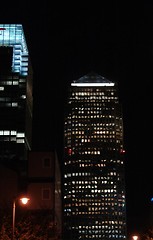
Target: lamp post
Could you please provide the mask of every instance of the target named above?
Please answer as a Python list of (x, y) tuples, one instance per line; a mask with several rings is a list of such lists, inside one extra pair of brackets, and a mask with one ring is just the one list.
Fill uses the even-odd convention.
[[(13, 202), (13, 217), (12, 221), (13, 219), (12, 224), (12, 240), (14, 240), (14, 236), (15, 226), (15, 217), (16, 203), (16, 199), (14, 199)], [(18, 200), (20, 200), (22, 204), (26, 205), (30, 199), (26, 197), (23, 197)]]

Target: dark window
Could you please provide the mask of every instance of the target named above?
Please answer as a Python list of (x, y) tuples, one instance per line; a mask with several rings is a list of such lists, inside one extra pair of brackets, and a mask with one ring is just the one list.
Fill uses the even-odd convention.
[(51, 166), (51, 159), (49, 158), (44, 158), (43, 161), (43, 167), (45, 167), (50, 168)]
[(50, 199), (50, 188), (44, 188), (46, 189), (42, 189), (42, 198), (43, 200), (47, 200)]

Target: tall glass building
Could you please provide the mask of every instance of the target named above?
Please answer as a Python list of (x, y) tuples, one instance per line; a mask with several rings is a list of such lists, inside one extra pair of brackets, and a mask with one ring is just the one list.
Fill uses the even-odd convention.
[(111, 240), (126, 239), (126, 206), (125, 191), (124, 168), (123, 124), (122, 115), (122, 109), (119, 100), (117, 84), (95, 73), (90, 73), (72, 82), (68, 94), (67, 106), (65, 110), (64, 133), (64, 145), (63, 178), (63, 233), (64, 239), (71, 239), (75, 240), (82, 239), (92, 239)]
[(13, 167), (19, 167), (16, 164), (27, 159), (27, 151), (31, 149), (32, 141), (32, 116), (33, 102), (32, 85), (33, 73), (26, 41), (22, 24), (0, 24), (0, 114), (0, 162)]

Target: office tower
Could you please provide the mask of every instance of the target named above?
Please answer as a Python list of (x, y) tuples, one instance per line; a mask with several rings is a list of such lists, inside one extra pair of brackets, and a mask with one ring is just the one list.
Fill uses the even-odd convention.
[(18, 171), (21, 166), (21, 173), (25, 175), (25, 164), (27, 156), (27, 152), (31, 149), (32, 139), (32, 111), (33, 107), (32, 84), (32, 68), (29, 56), (29, 54), (25, 37), (23, 27), (21, 24), (0, 24), (0, 163), (4, 164)]
[(122, 110), (119, 102), (118, 89), (117, 84), (95, 73), (90, 73), (72, 82), (68, 92), (67, 108), (65, 109), (64, 130), (64, 145), (63, 178), (63, 231), (64, 239), (99, 239), (103, 240), (126, 239), (126, 205), (125, 194), (124, 171), (123, 125)]

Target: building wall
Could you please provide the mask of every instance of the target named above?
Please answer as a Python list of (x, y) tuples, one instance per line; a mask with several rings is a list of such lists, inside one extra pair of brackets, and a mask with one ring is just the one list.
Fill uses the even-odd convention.
[(33, 151), (29, 152), (28, 163), (28, 184), (27, 193), (31, 200), (29, 206), (30, 209), (54, 209), (55, 201), (55, 170), (54, 172), (55, 164), (55, 157), (53, 152), (31, 152)]
[(60, 167), (61, 165), (59, 164), (59, 160), (56, 153), (55, 154), (55, 220), (57, 232), (57, 236), (61, 237), (62, 233), (62, 197), (61, 193), (62, 195), (61, 186), (61, 167)]
[[(54, 209), (54, 183), (49, 182), (45, 183), (43, 182), (40, 182), (36, 183), (31, 183), (28, 185), (28, 189), (27, 194), (30, 199), (28, 206), (28, 209), (34, 210), (38, 210), (38, 209), (42, 210), (49, 209)], [(49, 197), (47, 197), (46, 200), (43, 196), (43, 190), (49, 190)]]
[(16, 172), (2, 165), (0, 165), (0, 209), (7, 208), (12, 208), (13, 200), (17, 195), (18, 193), (18, 178)]
[[(55, 156), (54, 152), (42, 152), (40, 151), (36, 152), (30, 151), (28, 157), (28, 177), (31, 178), (40, 178), (38, 177), (49, 178), (54, 177), (55, 173), (54, 171), (55, 165)], [(48, 161), (48, 166), (46, 161), (46, 166), (44, 160)]]
[[(33, 212), (42, 211), (46, 210), (47, 217), (49, 213), (50, 224), (54, 230), (55, 239), (60, 239), (62, 230), (62, 218), (61, 187), (61, 171), (58, 160), (56, 152), (34, 152), (30, 151), (28, 159), (28, 178), (27, 195), (30, 199), (27, 208)], [(44, 160), (46, 165), (44, 167)]]

